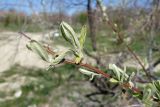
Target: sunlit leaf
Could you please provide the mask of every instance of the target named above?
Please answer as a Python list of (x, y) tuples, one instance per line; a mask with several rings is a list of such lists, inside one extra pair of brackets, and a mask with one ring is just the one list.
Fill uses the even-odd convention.
[[(60, 27), (62, 35), (65, 39), (67, 41), (75, 48), (71, 50), (73, 51), (75, 56), (76, 56), (75, 60), (76, 64), (80, 63), (83, 57), (82, 48), (81, 46), (84, 45), (83, 44), (85, 39), (86, 31), (85, 33), (85, 28), (82, 28), (82, 34), (80, 38), (82, 38), (80, 40), (79, 42), (78, 37), (70, 25), (65, 22), (62, 22), (60, 25)], [(80, 42), (81, 40), (82, 45), (81, 44), (80, 46)]]
[(156, 80), (158, 81), (154, 81), (153, 84), (156, 89), (156, 90), (160, 92), (160, 80)]
[(91, 81), (94, 77), (95, 76), (101, 76), (101, 74), (98, 74), (85, 69), (79, 68), (79, 71), (84, 74), (92, 77), (90, 79)]
[(70, 50), (66, 50), (66, 51), (61, 52), (55, 56), (55, 57), (50, 59), (51, 64), (54, 65), (58, 64), (63, 61), (65, 57)]
[(34, 52), (40, 56), (44, 61), (48, 61), (49, 57), (48, 59), (48, 53), (47, 52), (42, 45), (42, 44), (34, 40), (31, 40), (29, 44), (26, 45), (28, 49), (32, 50)]
[(85, 26), (83, 26), (81, 30), (80, 36), (79, 39), (80, 45), (82, 49), (85, 41), (87, 31), (87, 27)]
[(153, 83), (153, 87), (155, 91), (155, 96), (159, 101), (160, 99), (160, 80), (156, 80), (158, 81), (153, 81), (152, 85)]
[(80, 44), (78, 40), (78, 36), (77, 38), (76, 34), (71, 26), (65, 22), (63, 22), (60, 24), (60, 28), (62, 35), (66, 41), (67, 41), (74, 46), (75, 49), (79, 49), (80, 48)]
[(109, 70), (110, 68), (113, 72), (115, 76), (115, 80), (116, 79), (119, 81), (123, 82), (123, 81), (128, 79), (129, 76), (124, 72), (126, 71), (124, 71), (118, 67), (114, 64), (109, 64)]

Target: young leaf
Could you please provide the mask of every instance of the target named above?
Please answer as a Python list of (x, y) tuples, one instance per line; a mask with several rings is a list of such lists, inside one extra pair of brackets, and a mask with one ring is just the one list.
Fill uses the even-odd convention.
[(82, 28), (81, 35), (79, 39), (78, 38), (78, 37), (70, 25), (65, 22), (62, 22), (60, 25), (60, 27), (62, 35), (66, 41), (67, 41), (75, 48), (71, 50), (73, 51), (75, 56), (76, 56), (75, 60), (76, 64), (80, 63), (83, 57), (83, 55), (82, 50), (85, 39), (86, 33), (86, 27)]
[(113, 72), (115, 76), (115, 80), (116, 78), (119, 82), (120, 78), (120, 72), (116, 70), (116, 66), (113, 64), (109, 64), (109, 70), (110, 68)]
[(64, 51), (55, 56), (55, 58), (53, 58), (49, 61), (54, 65), (58, 64), (62, 61), (63, 61), (64, 58), (70, 50), (65, 50), (67, 51)]
[(94, 77), (95, 76), (101, 76), (101, 74), (99, 74), (89, 71), (85, 69), (79, 68), (79, 71), (84, 74), (92, 77), (90, 79), (91, 81)]
[(156, 80), (158, 81), (154, 81), (153, 84), (156, 90), (160, 92), (160, 80)]
[(127, 70), (123, 70), (118, 67), (114, 64), (109, 64), (109, 69), (111, 69), (113, 73), (114, 77), (114, 79), (115, 79), (121, 83), (123, 83), (123, 82), (128, 80), (129, 76), (127, 75), (125, 71)]
[(72, 36), (76, 34), (75, 33), (73, 29), (65, 22), (62, 22), (60, 25), (60, 29), (63, 37), (65, 37), (63, 38), (67, 40), (66, 41), (70, 42), (72, 45)]
[(28, 49), (32, 50), (34, 52), (40, 56), (44, 61), (48, 61), (49, 60), (48, 55), (48, 54), (42, 45), (42, 44), (34, 40), (31, 40), (29, 44), (26, 45)]
[(158, 81), (155, 81), (151, 84), (153, 84), (153, 87), (155, 91), (155, 96), (159, 101), (160, 99), (160, 80), (156, 80)]
[(80, 45), (82, 50), (85, 40), (87, 31), (87, 27), (85, 26), (83, 26), (81, 30), (80, 36), (79, 39)]
[(80, 44), (78, 40), (78, 36), (77, 38), (76, 34), (71, 26), (65, 22), (63, 22), (60, 24), (60, 28), (62, 35), (66, 41), (67, 41), (72, 45), (73, 45), (75, 49), (80, 49)]

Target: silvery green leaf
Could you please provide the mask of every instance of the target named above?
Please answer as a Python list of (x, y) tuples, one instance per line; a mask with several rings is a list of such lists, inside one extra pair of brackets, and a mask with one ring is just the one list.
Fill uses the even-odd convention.
[(121, 78), (120, 79), (121, 83), (122, 83), (127, 79), (125, 75), (126, 75), (126, 67), (125, 65), (124, 70), (121, 71), (124, 71), (119, 74), (121, 74)]
[(88, 76), (93, 75), (100, 75), (102, 74), (98, 74), (85, 69), (79, 68), (79, 71), (84, 74), (86, 75), (90, 75)]
[(116, 79), (118, 79), (119, 82), (120, 78), (120, 72), (117, 70), (115, 65), (113, 64), (109, 64), (109, 69), (113, 70), (114, 75), (115, 73)]
[(82, 49), (85, 41), (87, 31), (87, 27), (85, 26), (83, 26), (81, 30), (80, 36), (79, 39), (80, 45)]
[(72, 39), (73, 37), (71, 36), (75, 35), (75, 33), (71, 26), (69, 25), (65, 22), (61, 22), (60, 27), (61, 32), (63, 37), (72, 44)]
[(66, 41), (67, 41), (74, 46), (75, 49), (80, 49), (80, 44), (78, 40), (78, 36), (77, 38), (76, 34), (71, 26), (65, 22), (63, 22), (60, 24), (60, 28), (62, 35)]
[(26, 45), (28, 49), (32, 50), (34, 52), (40, 56), (44, 61), (48, 61), (49, 57), (48, 59), (48, 53), (47, 52), (42, 45), (42, 44), (34, 40), (31, 40), (29, 44)]
[(77, 57), (79, 56), (79, 53), (73, 49), (70, 48), (69, 50)]
[(54, 65), (58, 64), (62, 61), (63, 61), (64, 58), (70, 50), (66, 50), (66, 51), (61, 52), (55, 56), (55, 57), (50, 59), (50, 63)]
[(160, 80), (156, 80), (158, 81), (154, 81), (153, 84), (156, 90), (160, 92)]
[(90, 79), (91, 81), (94, 77), (95, 76), (101, 76), (101, 74), (99, 74), (89, 71), (85, 69), (79, 68), (79, 71), (84, 74), (92, 77)]
[(121, 69), (114, 64), (109, 64), (109, 69), (113, 70), (114, 75), (115, 73), (116, 78), (118, 81), (122, 81), (123, 78), (123, 80), (126, 79), (124, 80), (128, 79), (129, 76)]
[(160, 80), (156, 80), (158, 81), (153, 81), (152, 85), (153, 83), (153, 87), (155, 91), (155, 97), (160, 100)]
[[(70, 25), (65, 22), (62, 22), (60, 25), (60, 27), (62, 35), (66, 41), (67, 41), (75, 48), (71, 50), (73, 51), (75, 56), (76, 56), (75, 60), (76, 64), (80, 63), (81, 59), (82, 61), (83, 55), (82, 50), (82, 46), (85, 40), (86, 30), (85, 32), (85, 27), (83, 28), (82, 29), (81, 35), (79, 40), (78, 41), (78, 37)], [(81, 41), (81, 45), (80, 43)]]

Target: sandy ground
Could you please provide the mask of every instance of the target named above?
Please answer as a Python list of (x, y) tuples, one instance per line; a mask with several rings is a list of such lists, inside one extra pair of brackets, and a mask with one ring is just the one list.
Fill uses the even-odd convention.
[[(37, 56), (37, 55), (30, 51), (26, 48), (26, 44), (27, 44), (29, 40), (19, 35), (18, 33), (14, 32), (1, 32), (0, 37), (3, 40), (0, 40), (0, 60), (1, 58), (0, 65), (0, 72), (4, 71), (8, 69), (13, 65), (15, 64), (19, 64), (23, 66), (29, 67), (33, 67), (44, 68), (48, 65)], [(38, 40), (42, 40), (42, 36), (40, 34), (36, 33), (35, 34), (25, 33), (28, 35), (32, 37), (33, 39)]]

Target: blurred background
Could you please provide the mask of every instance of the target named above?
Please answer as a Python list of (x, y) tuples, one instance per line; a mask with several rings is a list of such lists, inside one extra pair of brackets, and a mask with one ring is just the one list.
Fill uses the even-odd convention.
[[(127, 73), (135, 72), (136, 76), (134, 80), (142, 88), (148, 81), (141, 67), (126, 48), (126, 43), (140, 58), (145, 68), (152, 78), (158, 79), (160, 75), (160, 0), (103, 0), (102, 3), (107, 7), (106, 12), (111, 22), (117, 26), (119, 32), (123, 38), (123, 42), (122, 44), (116, 34), (106, 22), (104, 22), (99, 5), (96, 0), (0, 0), (0, 107), (143, 107), (143, 103), (127, 94), (121, 94), (120, 87), (116, 84), (111, 84), (104, 78), (95, 78), (91, 82), (88, 77), (78, 72), (78, 67), (74, 65), (62, 65), (54, 67), (47, 71), (49, 64), (43, 61), (35, 54), (27, 49), (26, 46), (29, 40), (20, 35), (18, 32), (23, 32), (30, 37), (41, 42), (46, 45), (49, 44), (50, 48), (55, 51), (60, 51), (70, 46), (62, 37), (59, 28), (61, 21), (65, 21), (71, 25), (77, 33), (78, 33), (83, 25), (87, 25), (88, 31), (84, 50), (85, 56), (83, 62), (98, 67), (107, 72), (108, 64), (115, 64), (123, 69), (126, 65)], [(68, 56), (68, 58), (72, 58), (72, 56)]]

